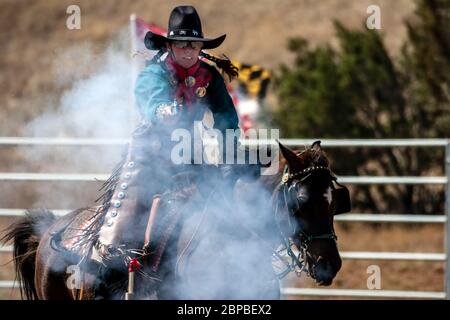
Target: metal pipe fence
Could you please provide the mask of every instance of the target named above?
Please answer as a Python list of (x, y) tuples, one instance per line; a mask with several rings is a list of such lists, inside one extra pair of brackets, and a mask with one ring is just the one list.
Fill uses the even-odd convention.
[[(322, 139), (322, 146), (327, 147), (438, 147), (445, 147), (445, 176), (403, 176), (399, 177), (349, 176), (339, 176), (339, 181), (346, 184), (413, 184), (417, 185), (430, 184), (446, 185), (446, 192), (445, 215), (411, 215), (389, 214), (348, 214), (337, 216), (335, 221), (348, 222), (416, 223), (438, 223), (445, 224), (445, 253), (399, 252), (341, 252), (342, 259), (429, 261), (446, 263), (445, 274), (445, 292), (386, 290), (321, 289), (309, 288), (282, 288), (282, 295), (324, 296), (387, 298), (450, 299), (450, 185), (449, 181), (450, 173), (450, 139), (444, 139), (350, 139), (346, 140), (328, 139)], [(55, 138), (0, 137), (0, 145), (33, 146), (37, 145), (44, 146), (121, 146), (127, 143), (129, 139)], [(101, 173), (80, 174), (76, 173), (13, 173), (0, 173), (0, 181), (79, 182), (95, 182), (107, 180), (108, 175)], [(316, 139), (280, 139), (283, 144), (289, 146), (299, 146), (312, 144)], [(0, 208), (0, 217), (11, 216), (20, 216), (24, 214), (24, 209), (16, 209)], [(243, 144), (261, 144), (276, 143), (275, 141), (247, 140)], [(13, 287), (14, 281), (0, 281), (0, 289)], [(0, 247), (0, 253), (6, 253), (11, 252), (11, 246)], [(53, 210), (58, 215), (66, 214), (70, 210)]]

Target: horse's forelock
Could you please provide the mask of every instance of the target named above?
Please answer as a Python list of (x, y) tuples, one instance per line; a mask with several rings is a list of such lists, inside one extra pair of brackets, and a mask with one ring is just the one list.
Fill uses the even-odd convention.
[(312, 166), (328, 166), (329, 162), (327, 157), (325, 153), (321, 148), (317, 149), (314, 149), (310, 148), (298, 154), (302, 167), (306, 168)]

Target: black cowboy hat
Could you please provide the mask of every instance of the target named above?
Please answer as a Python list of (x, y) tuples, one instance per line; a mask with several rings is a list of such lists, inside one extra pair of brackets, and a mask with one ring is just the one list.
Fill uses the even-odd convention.
[(146, 47), (151, 50), (158, 50), (163, 47), (164, 47), (166, 42), (175, 41), (196, 41), (203, 42), (203, 49), (213, 49), (221, 45), (226, 36), (225, 34), (214, 39), (203, 38), (203, 33), (200, 18), (196, 10), (193, 6), (178, 6), (173, 9), (169, 18), (168, 31), (168, 36), (166, 37), (154, 33), (150, 31), (146, 34), (144, 41)]

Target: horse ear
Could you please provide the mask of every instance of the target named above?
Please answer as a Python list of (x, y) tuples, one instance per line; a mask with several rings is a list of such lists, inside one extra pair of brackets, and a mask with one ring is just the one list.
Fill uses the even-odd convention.
[(317, 141), (315, 141), (311, 146), (311, 151), (312, 149), (315, 153), (315, 158), (318, 164), (322, 166), (329, 166), (329, 163), (327, 158), (321, 146), (321, 141), (319, 140)]
[(322, 150), (321, 146), (321, 142), (322, 141), (318, 140), (312, 143), (314, 144), (311, 145), (311, 149), (313, 149), (315, 151), (320, 151)]
[(300, 167), (300, 158), (292, 151), (288, 148), (286, 147), (277, 140), (279, 146), (282, 154), (283, 156), (286, 160), (290, 169), (293, 171), (297, 171), (295, 169), (299, 167)]

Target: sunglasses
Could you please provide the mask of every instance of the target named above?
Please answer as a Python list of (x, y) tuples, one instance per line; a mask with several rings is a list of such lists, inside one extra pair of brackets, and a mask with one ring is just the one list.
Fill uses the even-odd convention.
[(197, 50), (198, 50), (202, 48), (203, 46), (203, 42), (196, 41), (190, 42), (192, 41), (173, 41), (172, 44), (177, 48), (183, 49), (188, 47), (189, 45), (192, 49)]

